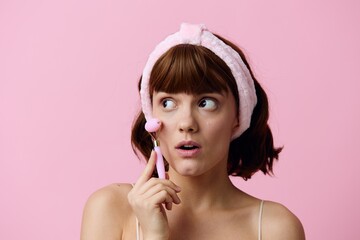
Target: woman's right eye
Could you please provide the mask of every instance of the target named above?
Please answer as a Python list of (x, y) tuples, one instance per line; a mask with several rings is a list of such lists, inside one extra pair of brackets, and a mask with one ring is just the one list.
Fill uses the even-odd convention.
[(163, 109), (164, 108), (170, 110), (176, 108), (176, 104), (175, 104), (174, 100), (170, 99), (164, 99), (162, 102)]

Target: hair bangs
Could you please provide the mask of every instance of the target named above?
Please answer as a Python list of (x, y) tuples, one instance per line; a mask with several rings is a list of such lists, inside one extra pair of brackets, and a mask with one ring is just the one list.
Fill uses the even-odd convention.
[(181, 44), (173, 47), (161, 56), (155, 64), (151, 73), (149, 85), (150, 95), (155, 91), (158, 92), (176, 93), (199, 94), (217, 92), (227, 92), (230, 86), (230, 90), (233, 85), (228, 82), (233, 82), (237, 88), (237, 86), (229, 68), (220, 58), (207, 48), (188, 44)]

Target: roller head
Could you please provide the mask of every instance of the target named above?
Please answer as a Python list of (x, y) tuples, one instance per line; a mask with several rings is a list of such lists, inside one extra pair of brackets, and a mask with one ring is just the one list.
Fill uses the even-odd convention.
[(160, 120), (159, 120), (155, 118), (153, 118), (146, 122), (145, 127), (146, 131), (149, 131), (147, 132), (152, 133), (158, 131), (160, 128), (161, 124)]

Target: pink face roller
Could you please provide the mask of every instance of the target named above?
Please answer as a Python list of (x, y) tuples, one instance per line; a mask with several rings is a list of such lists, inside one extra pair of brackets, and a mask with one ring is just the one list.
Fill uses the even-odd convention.
[(159, 143), (156, 139), (156, 132), (160, 129), (161, 123), (158, 119), (154, 118), (153, 118), (146, 122), (145, 127), (146, 131), (148, 131), (152, 138), (154, 146), (154, 151), (155, 151), (157, 155), (156, 166), (158, 175), (160, 179), (165, 179), (165, 171), (164, 162)]

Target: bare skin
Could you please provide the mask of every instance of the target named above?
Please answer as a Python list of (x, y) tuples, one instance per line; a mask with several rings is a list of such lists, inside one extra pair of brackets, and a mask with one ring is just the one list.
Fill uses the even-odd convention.
[[(184, 94), (169, 94), (161, 93), (154, 93), (153, 100), (153, 114), (163, 122), (159, 137), (163, 154), (168, 161), (170, 166), (167, 179), (159, 179), (151, 177), (156, 161), (156, 154), (152, 153), (142, 174), (133, 187), (129, 184), (113, 184), (97, 191), (90, 197), (85, 207), (84, 211), (81, 235), (81, 240), (120, 239), (136, 239), (136, 217), (140, 223), (142, 239), (150, 240), (205, 239), (238, 239), (253, 240), (258, 239), (258, 223), (260, 200), (241, 191), (232, 184), (226, 170), (228, 147), (232, 133), (237, 126), (237, 118), (234, 111), (235, 105), (232, 95), (219, 93), (196, 96)], [(297, 217), (286, 208), (278, 203), (266, 201), (264, 205), (262, 221), (262, 240), (274, 239), (281, 240), (301, 240), (305, 239), (303, 227)], [(197, 143), (200, 149), (195, 155), (185, 156), (177, 148), (178, 143), (190, 139)]]
[[(193, 202), (200, 202), (194, 197), (188, 197), (194, 195), (192, 191), (181, 190), (178, 194), (182, 203), (176, 204), (177, 200), (171, 200), (173, 206), (171, 210), (166, 210), (167, 222), (160, 208), (164, 210), (164, 205), (146, 203), (141, 201), (134, 203), (137, 209), (149, 209), (154, 215), (136, 213), (142, 227), (143, 239), (250, 239), (257, 239), (259, 204), (259, 200), (229, 185), (231, 191), (230, 198), (226, 197), (220, 198), (217, 203), (207, 207), (205, 203), (195, 207)], [(136, 193), (130, 184), (113, 184), (99, 190), (92, 195), (85, 206), (81, 234), (81, 240), (120, 239), (136, 239), (136, 224), (134, 206), (129, 203)], [(305, 239), (303, 228), (300, 221), (285, 207), (277, 203), (266, 201), (264, 205), (262, 224), (262, 239), (299, 240)], [(151, 231), (155, 229), (144, 229), (143, 227), (148, 220), (156, 222), (157, 231), (169, 227), (169, 231), (160, 232), (160, 235), (147, 235), (147, 231)], [(155, 157), (152, 157), (139, 180), (151, 179), (151, 172), (155, 165)], [(177, 192), (176, 187), (168, 180), (152, 179), (154, 185), (158, 185), (160, 189), (170, 188)], [(170, 194), (166, 194), (165, 199), (172, 196)], [(204, 190), (203, 194), (212, 194)]]

